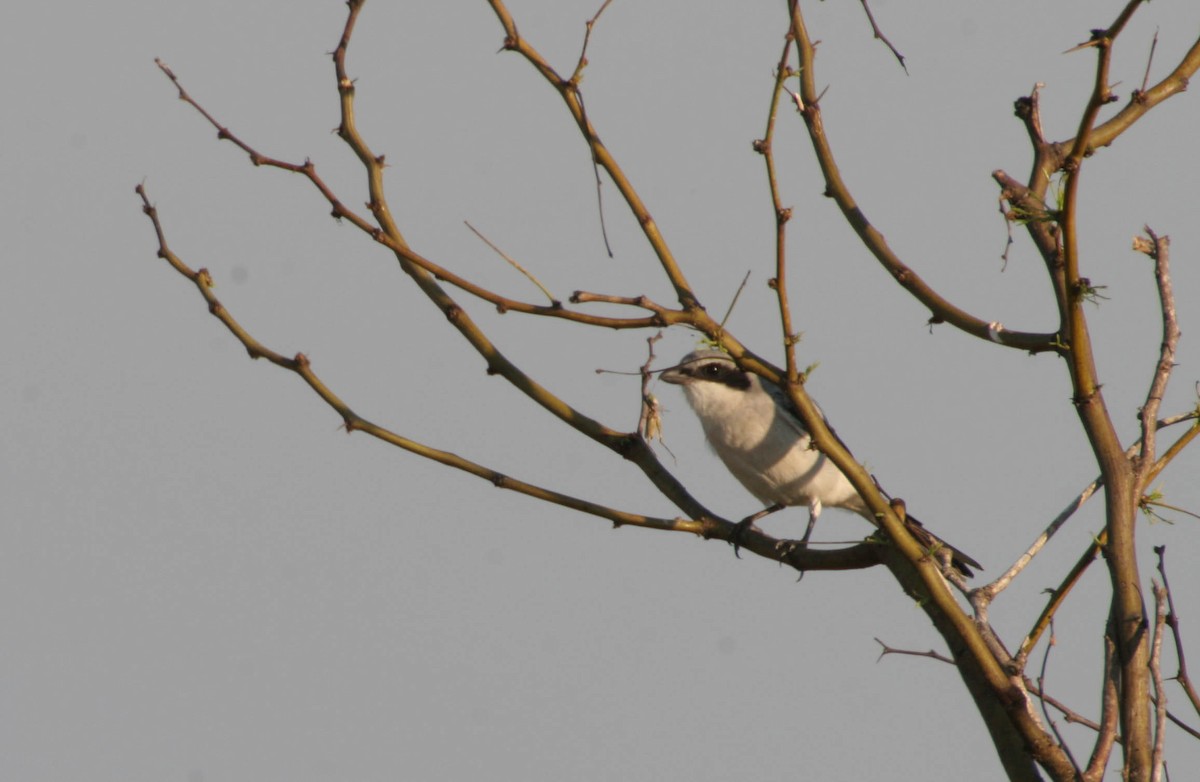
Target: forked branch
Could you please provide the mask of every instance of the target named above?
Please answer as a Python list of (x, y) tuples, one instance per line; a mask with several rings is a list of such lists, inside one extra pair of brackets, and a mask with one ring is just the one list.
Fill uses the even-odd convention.
[[(235, 336), (253, 359), (264, 359), (299, 376), (341, 419), (347, 432), (359, 431), (419, 456), (487, 480), (497, 487), (611, 521), (616, 527), (627, 526), (686, 533), (727, 541), (732, 539), (736, 529), (731, 521), (700, 513), (693, 519), (656, 517), (622, 511), (520, 480), (452, 453), (406, 438), (359, 415), (321, 379), (303, 353), (288, 357), (264, 345), (245, 329), (215, 295), (211, 276), (206, 269), (192, 270), (169, 246), (157, 209), (150, 201), (144, 186), (139, 184), (135, 189), (152, 224), (158, 241), (158, 254), (178, 273), (193, 283), (212, 314)], [(840, 570), (870, 567), (879, 564), (879, 547), (869, 543), (831, 551), (800, 549), (784, 545), (783, 541), (755, 530), (740, 539), (741, 547), (799, 570)]]

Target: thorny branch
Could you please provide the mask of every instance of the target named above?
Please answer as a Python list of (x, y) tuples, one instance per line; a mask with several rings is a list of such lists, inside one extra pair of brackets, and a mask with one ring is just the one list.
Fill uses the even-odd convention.
[[(675, 289), (680, 305), (686, 310), (693, 311), (700, 307), (692, 289), (648, 209), (624, 172), (603, 142), (584, 109), (579, 83), (576, 78), (563, 78), (519, 32), (515, 21), (502, 0), (489, 0), (490, 5), (505, 31), (504, 48), (517, 53), (532, 65), (537, 71), (559, 94), (571, 114), (588, 146), (594, 161), (606, 172), (625, 200), (628, 207), (640, 226), (647, 241), (657, 256), (663, 271)], [(581, 55), (581, 62), (587, 61)]]
[(1159, 360), (1143, 406), (1139, 414), (1142, 420), (1142, 446), (1136, 462), (1139, 495), (1145, 493), (1145, 479), (1153, 468), (1156, 450), (1156, 428), (1153, 424), (1156, 418), (1172, 372), (1175, 366), (1175, 358), (1180, 332), (1177, 322), (1175, 302), (1169, 267), (1170, 238), (1158, 235), (1148, 225), (1144, 229), (1147, 238), (1136, 237), (1133, 244), (1134, 250), (1143, 252), (1155, 262), (1155, 277), (1159, 294), (1162, 323), (1162, 339)]
[[(1044, 694), (1044, 669), (1036, 687), (1023, 673), (1026, 658), (1080, 576), (1099, 552), (1121, 549), (1130, 530), (1110, 522), (1058, 589), (1011, 659), (987, 621), (987, 606), (1032, 560), (1067, 519), (1102, 485), (1109, 484), (1106, 501), (1120, 491), (1119, 473), (1105, 458), (1121, 451), (1100, 395), (1080, 302), (1091, 284), (1081, 275), (1076, 220), (1081, 165), (1086, 157), (1115, 139), (1154, 106), (1182, 90), (1200, 65), (1200, 39), (1167, 77), (1147, 89), (1151, 67), (1127, 106), (1105, 122), (1098, 121), (1102, 107), (1115, 101), (1107, 77), (1113, 44), (1141, 2), (1130, 0), (1113, 24), (1079, 47), (1098, 51), (1095, 84), (1074, 139), (1056, 143), (1045, 140), (1036, 88), (1017, 105), (1035, 153), (1034, 171), (1025, 185), (997, 170), (1011, 219), (1021, 221), (1045, 259), (1062, 321), (1055, 333), (1010, 331), (997, 321), (985, 321), (947, 302), (897, 257), (848, 192), (826, 137), (814, 72), (815, 50), (797, 1), (789, 2), (789, 32), (776, 72), (766, 132), (754, 148), (764, 156), (777, 229), (775, 278), (786, 358), (782, 371), (753, 354), (705, 313), (648, 210), (588, 118), (580, 88), (594, 25), (612, 1), (606, 0), (590, 20), (574, 71), (564, 79), (519, 32), (503, 1), (489, 1), (505, 32), (504, 48), (519, 54), (558, 92), (591, 152), (599, 196), (603, 168), (641, 226), (675, 292), (678, 308), (665, 307), (647, 298), (576, 291), (570, 304), (602, 303), (643, 310), (642, 317), (604, 317), (568, 308), (546, 291), (550, 306), (516, 300), (479, 286), (413, 251), (391, 215), (384, 192), (384, 157), (373, 153), (354, 122), (355, 85), (345, 69), (349, 43), (364, 0), (348, 0), (348, 17), (333, 57), (341, 110), (338, 133), (359, 158), (367, 176), (369, 217), (347, 208), (325, 183), (310, 160), (296, 164), (262, 155), (226, 128), (187, 94), (171, 69), (157, 62), (185, 100), (255, 164), (303, 175), (328, 202), (335, 218), (347, 221), (394, 254), (402, 268), (487, 362), (489, 373), (500, 374), (538, 404), (588, 437), (634, 462), (690, 519), (666, 519), (628, 513), (525, 483), (452, 454), (407, 439), (359, 417), (319, 379), (302, 353), (290, 358), (266, 348), (245, 331), (214, 296), (207, 270), (192, 271), (168, 246), (158, 215), (141, 186), (136, 189), (159, 240), (159, 255), (196, 286), (212, 312), (251, 354), (296, 373), (343, 418), (347, 431), (361, 431), (409, 451), (488, 480), (500, 487), (627, 525), (683, 532), (730, 541), (734, 525), (707, 512), (662, 466), (647, 446), (656, 412), (646, 383), (656, 335), (648, 340), (650, 358), (643, 368), (643, 405), (637, 432), (619, 432), (587, 417), (547, 391), (505, 358), (438, 283), (443, 282), (506, 311), (617, 329), (689, 326), (719, 342), (742, 367), (786, 388), (818, 448), (841, 467), (876, 512), (891, 545), (868, 542), (831, 552), (788, 546), (754, 528), (741, 534), (740, 547), (799, 569), (851, 569), (893, 561), (897, 549), (915, 572), (904, 588), (921, 595), (924, 606), (952, 647), (954, 657), (892, 649), (880, 642), (885, 654), (916, 654), (952, 663), (961, 671), (1001, 749), (1006, 739), (987, 707), (999, 704), (1025, 751), (1056, 779), (1100, 779), (1114, 743), (1139, 729), (1138, 717), (1128, 706), (1136, 664), (1124, 614), (1115, 603), (1106, 650), (1101, 722), (1089, 722)], [(777, 112), (787, 78), (799, 77), (799, 90), (792, 95), (805, 124), (830, 195), (865, 245), (901, 286), (931, 311), (930, 324), (946, 322), (973, 336), (1035, 353), (1051, 350), (1067, 359), (1082, 420), (1102, 464), (1102, 471), (997, 581), (970, 592), (974, 620), (963, 611), (932, 564), (808, 398), (794, 356), (795, 339), (787, 296), (785, 238), (791, 211), (782, 206), (773, 150)], [(1142, 438), (1123, 455), (1136, 459), (1139, 492), (1197, 435), (1196, 424), (1156, 459), (1155, 431), (1168, 424), (1156, 419), (1179, 339), (1169, 275), (1167, 239), (1145, 229), (1150, 240), (1134, 246), (1154, 259), (1165, 328), (1160, 359), (1142, 411)], [(1173, 630), (1180, 670), (1176, 677), (1199, 713), (1200, 703), (1188, 680), (1177, 620), (1159, 554), (1164, 587), (1156, 592), (1157, 619), (1150, 663), (1158, 703), (1153, 768), (1161, 763), (1164, 719), (1181, 723), (1166, 711), (1160, 666), (1163, 627)], [(1046, 704), (1099, 731), (1087, 771), (1080, 770), (1047, 710)], [(1047, 208), (1045, 195), (1052, 176), (1063, 171), (1062, 206)], [(874, 31), (904, 67), (904, 58), (881, 33), (866, 0), (860, 0)], [(1030, 693), (1040, 698), (1053, 739), (1031, 709)], [(1037, 775), (1018, 765), (1005, 765), (1014, 778), (1033, 779)], [(798, 70), (787, 65), (793, 46), (799, 58)], [(1167, 421), (1196, 420), (1196, 411)]]
[[(1059, 745), (1068, 757), (1077, 777), (1081, 777), (1082, 773), (1068, 743), (1064, 739), (1055, 720), (1051, 717), (1045, 699), (1040, 698), (1044, 718), (1054, 735)], [(1044, 651), (1041, 668), (1037, 680), (1037, 692), (1042, 693), (1046, 688), (1046, 674), (1051, 650), (1056, 646), (1057, 642), (1054, 633), (1053, 624), (1051, 620), (1051, 635)]]
[(1084, 778), (1088, 782), (1097, 782), (1102, 779), (1111, 757), (1112, 749), (1119, 740), (1119, 687), (1120, 669), (1115, 642), (1109, 634), (1105, 633), (1103, 637), (1104, 650), (1101, 689), (1101, 718), (1096, 738)]
[[(239, 340), (252, 359), (262, 358), (297, 375), (328, 405), (339, 414), (347, 432), (362, 431), (382, 441), (436, 462), (488, 480), (497, 487), (610, 520), (616, 526), (630, 526), (689, 533), (703, 537), (730, 541), (734, 524), (717, 517), (703, 517), (696, 519), (660, 518), (621, 511), (522, 481), (454, 454), (406, 438), (374, 423), (356, 413), (318, 376), (304, 353), (289, 357), (264, 346), (241, 325), (215, 295), (211, 276), (206, 269), (193, 270), (170, 248), (156, 208), (150, 201), (144, 186), (139, 184), (135, 189), (152, 224), (159, 244), (158, 256), (167, 261), (174, 270), (194, 284), (213, 315)], [(878, 547), (869, 543), (832, 551), (804, 550), (794, 551), (782, 541), (756, 530), (739, 538), (741, 546), (769, 559), (803, 570), (836, 570), (868, 567), (878, 564)]]
[(456, 276), (412, 251), (391, 215), (383, 185), (384, 157), (373, 154), (357, 127), (354, 110), (355, 84), (346, 72), (345, 61), (354, 26), (362, 7), (362, 0), (350, 0), (346, 24), (333, 56), (341, 110), (338, 134), (354, 151), (367, 173), (369, 197), (368, 207), (375, 219), (375, 225), (348, 209), (324, 183), (310, 160), (301, 165), (284, 163), (256, 152), (217, 122), (183, 88), (173, 72), (160, 62), (159, 66), (177, 88), (181, 98), (218, 129), (219, 138), (230, 141), (249, 154), (255, 165), (269, 165), (304, 175), (329, 200), (336, 218), (345, 218), (395, 254), (401, 267), (487, 362), (489, 373), (501, 375), (529, 398), (578, 431), (637, 464), (660, 491), (693, 519), (708, 519), (720, 529), (711, 536), (729, 535), (727, 530), (662, 466), (645, 441), (635, 435), (610, 429), (566, 404), (515, 366), (492, 343), (470, 317), (436, 281), (442, 279), (496, 304), (501, 311), (514, 310), (613, 327), (634, 328), (691, 322), (697, 316), (675, 311), (656, 312), (652, 317), (636, 319), (595, 318), (578, 312), (568, 316), (562, 307), (540, 307), (497, 296)]
[[(1079, 493), (1047, 527), (1021, 556), (997, 579), (972, 591), (969, 597), (978, 615), (983, 616), (989, 603), (1012, 583), (1012, 582), (1044, 547), (1054, 535), (1103, 485), (1103, 476), (1098, 476)], [(1194, 426), (1181, 436), (1155, 467), (1151, 480), (1171, 461), (1165, 457), (1176, 454), (1182, 449), (1175, 447), (1189, 442), (1195, 433), (1196, 423), (1200, 421), (1200, 412), (1192, 411), (1156, 421), (1155, 430), (1163, 429), (1184, 422), (1192, 421)], [(1054, 598), (1037, 623), (1022, 645), (1018, 659), (1022, 660), (1035, 643), (1047, 621), (1070, 590), (1068, 586), (1054, 591)], [(1092, 545), (1082, 561), (1090, 564), (1098, 550)], [(1133, 457), (1139, 450), (1140, 440), (1126, 449), (1126, 456)], [(1078, 575), (1074, 579), (1069, 578), (1066, 583), (1074, 585)], [(1102, 540), (1103, 532), (1096, 539)]]
[(1197, 715), (1200, 715), (1200, 696), (1194, 687), (1188, 674), (1186, 657), (1180, 627), (1180, 618), (1174, 603), (1173, 596), (1165, 566), (1165, 547), (1159, 546), (1154, 549), (1158, 559), (1157, 568), (1161, 577), (1167, 601), (1168, 611), (1165, 624), (1172, 630), (1177, 663), (1177, 672), (1173, 679), (1180, 685)]
[(792, 35), (798, 46), (800, 60), (798, 104), (826, 184), (826, 194), (834, 200), (848, 223), (866, 247), (903, 288), (930, 310), (932, 323), (946, 322), (971, 335), (999, 344), (1031, 352), (1056, 350), (1056, 334), (1012, 331), (997, 321), (987, 321), (971, 314), (953, 304), (935, 291), (908, 265), (901, 261), (855, 200), (842, 176), (825, 131), (814, 72), (816, 48), (808, 34), (798, 3), (793, 0), (790, 4), (792, 19)]
[(1161, 671), (1161, 652), (1167, 617), (1167, 598), (1165, 589), (1152, 580), (1152, 588), (1155, 604), (1155, 613), (1149, 666), (1155, 695), (1155, 725), (1151, 767), (1154, 782), (1161, 780), (1167, 715), (1167, 699)]
[(891, 52), (907, 75), (908, 72), (904, 57), (885, 35), (881, 31), (874, 17), (869, 4), (869, 0), (860, 0), (862, 6), (865, 12), (871, 27), (874, 38), (881, 41)]
[[(582, 93), (578, 91), (578, 86), (582, 80), (584, 70), (588, 63), (586, 55), (594, 28), (601, 16), (610, 5), (613, 0), (604, 0), (603, 4), (592, 18), (587, 21), (585, 35), (575, 70), (570, 81), (576, 85), (580, 108), (586, 125), (586, 108), (583, 102)], [(613, 258), (614, 254), (609, 240), (604, 213), (603, 192), (603, 181), (600, 175), (600, 165), (594, 154), (591, 161), (595, 183), (598, 213), (602, 237), (608, 257)]]
[(158, 255), (169, 263), (176, 271), (194, 284), (207, 304), (209, 310), (242, 344), (252, 359), (264, 358), (273, 364), (296, 374), (341, 417), (347, 432), (361, 431), (412, 453), (485, 479), (502, 488), (610, 520), (616, 525), (638, 526), (656, 529), (704, 534), (704, 524), (699, 521), (657, 518), (620, 511), (521, 481), (448, 452), (434, 448), (401, 436), (360, 416), (320, 379), (303, 353), (288, 357), (265, 346), (250, 334), (234, 317), (215, 295), (211, 276), (207, 269), (192, 270), (169, 246), (156, 207), (151, 204), (144, 186), (138, 184), (136, 191), (143, 204), (143, 210), (152, 222), (159, 244)]
[(754, 142), (753, 149), (763, 155), (775, 227), (775, 275), (769, 283), (776, 293), (779, 312), (781, 332), (784, 336), (785, 374), (790, 383), (798, 382), (798, 373), (795, 355), (795, 345), (798, 340), (794, 330), (788, 296), (786, 243), (787, 235), (787, 226), (792, 216), (792, 209), (784, 207), (780, 194), (774, 147), (776, 124), (781, 97), (784, 93), (786, 81), (793, 73), (788, 63), (793, 43), (790, 35), (785, 38), (785, 42), (775, 73), (775, 81), (769, 106), (767, 124), (763, 138)]
[(881, 651), (877, 662), (886, 656), (892, 654), (930, 658), (947, 664), (954, 665), (954, 660), (939, 653), (932, 649), (924, 652), (894, 648), (885, 643), (877, 637), (873, 639), (881, 646)]
[[(1112, 520), (1131, 515), (1122, 510), (1131, 507), (1127, 464), (1113, 458), (1122, 451), (1100, 393), (1081, 304), (1093, 292), (1089, 282), (1080, 275), (1076, 221), (1081, 162), (1101, 138), (1109, 143), (1123, 128), (1113, 121), (1097, 126), (1098, 110), (1112, 100), (1108, 76), (1113, 43), (1140, 3), (1130, 1), (1109, 29), (1094, 31), (1089, 45), (1099, 52), (1094, 88), (1071, 144), (1053, 145), (1044, 139), (1035, 90), (1017, 109), (1025, 121), (1037, 158), (1029, 186), (1019, 184), (1000, 171), (995, 174), (1016, 214), (1030, 215), (1022, 220), (1046, 261), (1058, 300), (1061, 322), (1059, 332), (1042, 342), (1022, 345), (1029, 350), (1053, 350), (1067, 359), (1080, 418), (1101, 466), (1101, 480), (1110, 486), (1106, 494), (1110, 524), (1056, 595), (1037, 626), (1049, 621), (1066, 592), (1103, 546), (1109, 547), (1113, 577), (1117, 639), (1122, 663), (1119, 672), (1121, 723), (1131, 730), (1142, 730), (1145, 699), (1138, 668), (1145, 662), (1145, 647), (1132, 634), (1137, 580), (1135, 563), (1123, 552), (1132, 551), (1129, 521), (1119, 526)], [(842, 180), (824, 132), (813, 67), (815, 48), (809, 39), (798, 3), (791, 1), (792, 33), (800, 52), (800, 89), (796, 102), (804, 120), (830, 195), (870, 251), (913, 295), (932, 309), (931, 322), (950, 321), (955, 327), (998, 343), (1015, 346), (1012, 331), (953, 309), (930, 290), (908, 285), (914, 278), (910, 269), (896, 258), (856, 204)], [(993, 637), (986, 625), (987, 603), (1015, 577), (1081, 502), (1099, 486), (1090, 487), (1052, 524), (1017, 563), (992, 584), (972, 594), (985, 640)], [(1080, 774), (1060, 738), (1058, 755), (1048, 744), (1034, 754), (1043, 767), (1058, 779)], [(1165, 99), (1196, 66), (1195, 47), (1155, 94), (1155, 100)], [(1057, 210), (1045, 206), (1044, 195), (1051, 173), (1064, 169), (1062, 204)], [(1015, 662), (1020, 668), (1040, 629), (1030, 634)], [(1134, 749), (1126, 768), (1146, 768), (1146, 759)], [(1027, 722), (1021, 730), (1031, 747), (1039, 727)], [(1145, 413), (1147, 432), (1153, 432), (1157, 408)], [(1007, 654), (992, 640), (992, 650), (1002, 660)], [(1059, 155), (1053, 166), (1047, 165), (1053, 150)], [(1157, 465), (1151, 455), (1144, 463)], [(1115, 565), (1110, 549), (1117, 549)]]
[[(299, 174), (307, 178), (329, 203), (335, 219), (346, 220), (378, 243), (386, 247), (402, 259), (433, 276), (493, 305), (501, 312), (516, 312), (568, 320), (584, 324), (617, 329), (635, 329), (665, 326), (687, 322), (688, 317), (678, 310), (656, 309), (653, 316), (638, 318), (616, 318), (592, 315), (565, 309), (560, 302), (554, 301), (549, 305), (537, 305), (499, 295), (460, 276), (413, 251), (404, 240), (398, 229), (386, 230), (345, 206), (318, 173), (315, 165), (309, 159), (300, 164), (284, 161), (260, 153), (219, 122), (185, 90), (175, 73), (160, 60), (155, 63), (178, 89), (180, 99), (190, 105), (218, 130), (218, 138), (232, 143), (246, 153), (253, 165), (275, 168)], [(374, 200), (367, 204), (385, 225), (393, 224), (384, 199), (380, 172), (378, 185), (374, 183), (375, 175), (371, 175)], [(372, 162), (372, 166), (382, 171), (383, 158), (370, 156), (368, 149), (366, 154)], [(343, 121), (343, 127), (355, 127), (352, 121)], [(344, 108), (353, 117), (352, 103)], [(352, 140), (358, 137), (347, 131), (343, 132)]]

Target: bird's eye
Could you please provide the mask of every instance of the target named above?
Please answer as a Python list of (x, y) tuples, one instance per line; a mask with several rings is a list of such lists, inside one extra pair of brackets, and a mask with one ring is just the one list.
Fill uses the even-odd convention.
[(701, 367), (701, 372), (705, 377), (712, 378), (720, 377), (721, 369), (717, 364), (708, 364)]

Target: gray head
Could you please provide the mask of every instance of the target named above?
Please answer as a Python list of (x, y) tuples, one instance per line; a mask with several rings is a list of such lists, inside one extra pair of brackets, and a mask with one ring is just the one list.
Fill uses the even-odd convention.
[(660, 377), (665, 382), (687, 387), (699, 383), (712, 383), (725, 386), (736, 391), (744, 391), (749, 389), (752, 381), (747, 373), (738, 368), (730, 356), (723, 352), (711, 349), (703, 349), (691, 352), (682, 358), (678, 364), (662, 372)]

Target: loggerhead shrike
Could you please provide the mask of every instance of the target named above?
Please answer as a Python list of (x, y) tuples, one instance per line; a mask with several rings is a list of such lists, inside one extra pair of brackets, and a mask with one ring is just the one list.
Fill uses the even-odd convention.
[[(662, 372), (661, 380), (681, 386), (688, 403), (700, 419), (707, 441), (734, 477), (769, 509), (743, 521), (747, 525), (763, 515), (786, 506), (806, 505), (810, 515), (808, 530), (802, 540), (806, 543), (823, 506), (851, 510), (878, 527), (877, 520), (847, 478), (826, 455), (813, 448), (810, 437), (782, 389), (752, 373), (741, 370), (727, 354), (714, 350), (700, 350), (687, 354), (677, 365)], [(980, 565), (968, 556), (938, 539), (911, 517), (906, 520), (910, 533), (927, 548), (948, 552), (953, 567), (967, 577)]]

